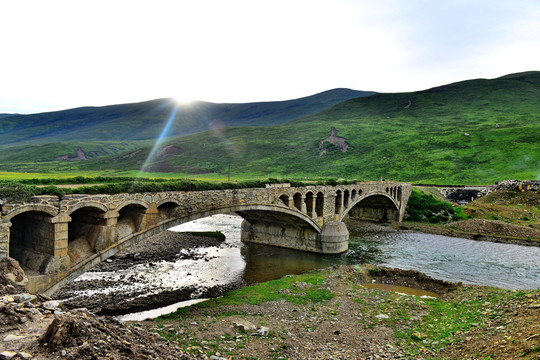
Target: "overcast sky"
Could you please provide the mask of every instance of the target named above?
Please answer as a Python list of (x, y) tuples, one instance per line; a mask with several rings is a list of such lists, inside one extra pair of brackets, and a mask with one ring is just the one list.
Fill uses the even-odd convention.
[(492, 78), (516, 72), (540, 69), (540, 0), (326, 0), (208, 0), (178, 1), (68, 0), (0, 0), (0, 113), (31, 113), (64, 109), (89, 105), (94, 106), (141, 101), (164, 97), (175, 97), (182, 101), (243, 102), (281, 100), (301, 97), (338, 87), (385, 92), (413, 91), (473, 78)]

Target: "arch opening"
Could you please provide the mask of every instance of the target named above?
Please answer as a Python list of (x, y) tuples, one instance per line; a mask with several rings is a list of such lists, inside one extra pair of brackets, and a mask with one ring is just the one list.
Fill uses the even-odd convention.
[(343, 204), (344, 202), (344, 207), (345, 209), (349, 207), (350, 194), (349, 190), (345, 190), (344, 193), (344, 199)]
[(105, 241), (105, 235), (102, 228), (106, 225), (106, 220), (104, 216), (105, 212), (100, 209), (89, 207), (83, 207), (70, 214), (72, 220), (68, 226), (68, 255), (72, 265), (76, 264), (91, 256), (106, 246)]
[(288, 207), (289, 205), (289, 196), (285, 194), (284, 194), (279, 197), (279, 198), (282, 202), (284, 205)]
[(137, 204), (131, 204), (124, 207), (119, 211), (119, 215), (116, 226), (118, 238), (120, 239), (131, 234), (140, 230), (143, 224), (144, 216), (147, 208)]
[(353, 220), (383, 222), (399, 221), (399, 211), (395, 203), (388, 196), (377, 194), (366, 197), (361, 200), (350, 209), (346, 215)]
[(175, 202), (166, 202), (157, 207), (157, 211), (158, 209), (157, 218), (157, 222), (160, 223), (171, 218), (175, 216), (175, 214), (179, 208), (180, 206)]
[(302, 195), (299, 193), (295, 193), (293, 197), (293, 199), (294, 205), (297, 210), (302, 211)]
[(310, 192), (306, 193), (305, 201), (306, 205), (306, 211), (308, 215), (309, 216), (313, 216), (314, 207), (315, 197), (313, 193), (314, 192)]
[(317, 217), (321, 217), (324, 216), (324, 205), (325, 207), (324, 200), (324, 195), (321, 191), (317, 193), (315, 209), (316, 211), (316, 215)]
[(9, 256), (16, 260), (26, 269), (40, 273), (44, 273), (47, 260), (54, 255), (54, 245), (55, 233), (54, 224), (51, 222), (52, 216), (46, 213), (34, 211), (28, 211), (14, 216), (11, 220), (12, 225), (10, 229), (10, 234), (8, 252)]

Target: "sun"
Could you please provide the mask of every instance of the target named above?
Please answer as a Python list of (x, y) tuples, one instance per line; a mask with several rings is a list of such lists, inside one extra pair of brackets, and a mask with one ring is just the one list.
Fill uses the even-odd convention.
[(176, 103), (180, 106), (185, 106), (189, 105), (195, 101), (195, 100), (185, 95), (181, 95), (179, 96), (175, 96), (174, 98)]

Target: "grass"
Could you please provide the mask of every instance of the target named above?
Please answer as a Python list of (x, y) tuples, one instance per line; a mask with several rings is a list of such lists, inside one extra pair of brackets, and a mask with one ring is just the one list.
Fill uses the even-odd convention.
[[(380, 290), (371, 290), (359, 285), (358, 278), (347, 272), (341, 275), (334, 269), (324, 269), (300, 275), (295, 275), (229, 292), (220, 298), (210, 300), (156, 319), (154, 323), (162, 337), (179, 342), (185, 352), (196, 353), (202, 348), (209, 357), (218, 351), (222, 354), (239, 356), (238, 351), (255, 341), (272, 347), (278, 357), (284, 354), (291, 337), (309, 337), (309, 333), (324, 326), (326, 322), (346, 321), (365, 332), (385, 328), (393, 333), (393, 340), (387, 339), (390, 345), (401, 347), (407, 358), (437, 358), (438, 351), (454, 344), (476, 339), (481, 342), (485, 336), (495, 342), (496, 333), (503, 331), (514, 335), (512, 328), (517, 321), (516, 312), (529, 308), (538, 297), (538, 290), (513, 291), (487, 287), (458, 286), (439, 298), (427, 299)], [(218, 331), (223, 327), (227, 328), (237, 318), (244, 318), (251, 322), (256, 315), (258, 325), (266, 326), (273, 311), (266, 313), (264, 309), (273, 308), (268, 302), (279, 303), (283, 310), (283, 315), (271, 323), (272, 333), (266, 338), (257, 338), (238, 330), (233, 335), (226, 331)], [(520, 347), (530, 346), (523, 340), (530, 335), (514, 336), (521, 343)], [(539, 352), (538, 346), (525, 348), (528, 353)], [(300, 328), (289, 327), (291, 318)], [(356, 316), (350, 317), (346, 310), (351, 309)], [(287, 306), (283, 301), (302, 306)], [(374, 276), (378, 272), (376, 267), (370, 274)], [(328, 333), (329, 339), (334, 335)]]
[[(211, 308), (221, 306), (244, 304), (259, 305), (266, 302), (273, 301), (285, 300), (294, 304), (299, 304), (318, 303), (326, 301), (334, 297), (334, 294), (328, 290), (319, 288), (323, 283), (326, 276), (320, 271), (314, 271), (302, 275), (286, 276), (280, 279), (270, 281), (246, 287), (228, 292), (222, 297), (213, 299), (193, 305), (194, 308)], [(162, 316), (157, 319), (164, 320), (169, 320), (180, 319), (188, 312), (190, 308), (180, 308), (176, 312)]]
[(518, 225), (534, 227), (538, 228), (540, 223), (540, 193), (533, 191), (522, 191), (501, 190), (493, 192), (466, 205), (464, 212), (469, 216), (482, 219), (498, 220)]
[[(394, 326), (398, 343), (406, 348), (410, 355), (420, 355), (428, 349), (435, 350), (443, 348), (452, 343), (461, 341), (462, 335), (475, 328), (481, 330), (487, 327), (490, 320), (495, 320), (505, 315), (504, 304), (523, 297), (526, 293), (490, 288), (487, 292), (484, 288), (474, 296), (469, 292), (467, 297), (457, 301), (449, 301), (441, 299), (430, 299), (422, 300), (418, 299), (414, 302), (405, 302), (403, 306), (394, 311), (390, 317), (391, 319), (398, 319), (403, 313), (408, 314), (414, 311), (419, 304), (426, 312), (421, 321), (412, 321), (408, 327)], [(388, 320), (387, 322), (391, 327), (393, 320)], [(404, 320), (408, 320), (406, 315)]]

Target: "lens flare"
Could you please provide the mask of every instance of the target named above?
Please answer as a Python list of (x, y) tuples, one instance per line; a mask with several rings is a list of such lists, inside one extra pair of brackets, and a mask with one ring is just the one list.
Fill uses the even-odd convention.
[(149, 164), (151, 160), (152, 160), (163, 141), (167, 136), (169, 130), (175, 118), (178, 111), (178, 106), (174, 106), (173, 110), (160, 134), (153, 147), (140, 169), (139, 174), (140, 178), (141, 173), (145, 171)]

